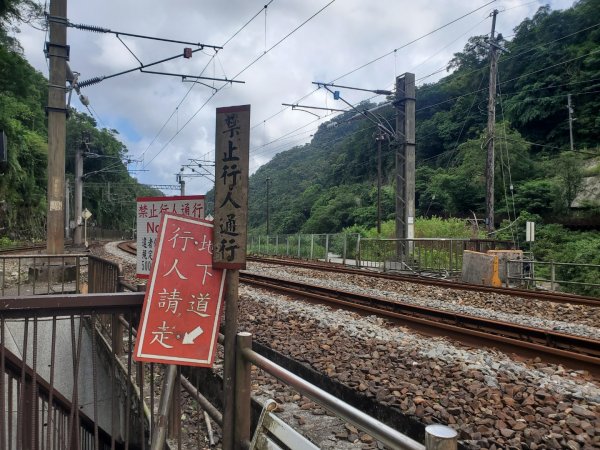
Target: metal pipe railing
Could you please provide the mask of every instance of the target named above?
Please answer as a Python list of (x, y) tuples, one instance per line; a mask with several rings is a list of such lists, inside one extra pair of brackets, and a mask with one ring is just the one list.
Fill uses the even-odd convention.
[[(236, 408), (249, 403), (250, 391), (250, 363), (255, 365), (297, 391), (316, 402), (335, 415), (361, 429), (382, 443), (394, 449), (411, 450), (451, 450), (457, 448), (457, 433), (452, 428), (440, 425), (427, 431), (426, 446), (414, 440), (357, 409), (292, 373), (252, 350), (252, 334), (243, 332), (237, 334), (237, 349), (239, 362), (238, 377), (236, 388), (237, 399)], [(236, 432), (236, 436), (242, 439), (241, 443), (245, 443), (249, 436), (249, 421), (243, 420), (235, 425), (240, 427)], [(245, 407), (247, 411), (249, 417), (249, 407)]]

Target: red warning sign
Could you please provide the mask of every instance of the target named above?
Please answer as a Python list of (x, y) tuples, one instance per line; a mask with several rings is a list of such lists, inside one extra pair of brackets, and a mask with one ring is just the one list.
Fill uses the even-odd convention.
[(161, 363), (210, 367), (214, 362), (223, 298), (225, 271), (212, 268), (213, 239), (213, 225), (200, 219), (169, 214), (165, 214), (161, 219), (160, 232), (151, 270), (149, 283), (147, 287), (134, 355), (135, 360)]

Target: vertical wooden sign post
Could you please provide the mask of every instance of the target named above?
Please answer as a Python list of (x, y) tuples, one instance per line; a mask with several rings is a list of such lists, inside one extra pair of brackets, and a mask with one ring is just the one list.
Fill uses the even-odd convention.
[(238, 295), (239, 269), (246, 269), (246, 257), (248, 198), (250, 105), (216, 108), (215, 168), (215, 199), (213, 268), (228, 269), (226, 277), (225, 318), (224, 387), (223, 445), (223, 450), (231, 450), (235, 448), (236, 436), (234, 436), (236, 407), (235, 402), (235, 347), (238, 324)]

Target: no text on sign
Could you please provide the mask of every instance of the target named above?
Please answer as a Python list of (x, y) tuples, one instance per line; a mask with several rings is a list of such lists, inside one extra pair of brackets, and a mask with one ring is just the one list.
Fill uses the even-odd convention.
[(149, 286), (146, 292), (134, 355), (135, 360), (161, 363), (210, 367), (214, 361), (223, 299), (225, 275), (224, 271), (212, 268), (212, 241), (213, 225), (195, 218), (165, 214), (161, 220), (156, 252), (151, 271)]
[(215, 223), (213, 265), (217, 268), (236, 269), (245, 269), (246, 265), (247, 220), (249, 153), (250, 105), (216, 108), (215, 169)]

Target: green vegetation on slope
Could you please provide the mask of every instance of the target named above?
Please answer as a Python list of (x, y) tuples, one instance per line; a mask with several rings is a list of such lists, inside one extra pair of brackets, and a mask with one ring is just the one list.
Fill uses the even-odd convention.
[[(544, 6), (517, 27), (513, 39), (502, 44), (511, 52), (502, 55), (499, 64), (496, 140), (496, 225), (506, 219), (514, 220), (524, 213), (538, 214), (547, 223), (598, 222), (599, 205), (592, 202), (576, 212), (569, 206), (581, 188), (585, 159), (598, 153), (600, 97), (596, 93), (600, 76), (600, 3), (593, 0), (581, 0), (568, 10), (555, 12)], [(321, 125), (311, 143), (278, 154), (252, 176), (250, 182), (250, 229), (266, 232), (266, 179), (270, 179), (270, 233), (336, 232), (350, 226), (373, 227), (376, 220), (377, 151), (373, 134), (376, 126), (365, 120), (346, 122), (355, 112), (336, 117), (337, 127)], [(485, 165), (487, 88), (489, 72), (485, 36), (475, 36), (449, 63), (450, 74), (439, 81), (419, 87), (417, 91), (417, 172), (416, 189), (417, 215), (472, 218), (474, 214), (482, 218), (485, 206)], [(395, 147), (384, 141), (382, 153), (383, 169), (382, 220), (393, 218), (395, 207)], [(569, 152), (567, 93), (572, 95), (576, 116), (574, 138), (578, 152)], [(390, 123), (394, 121), (394, 108), (386, 107), (377, 112)], [(363, 104), (359, 110), (373, 105)]]

